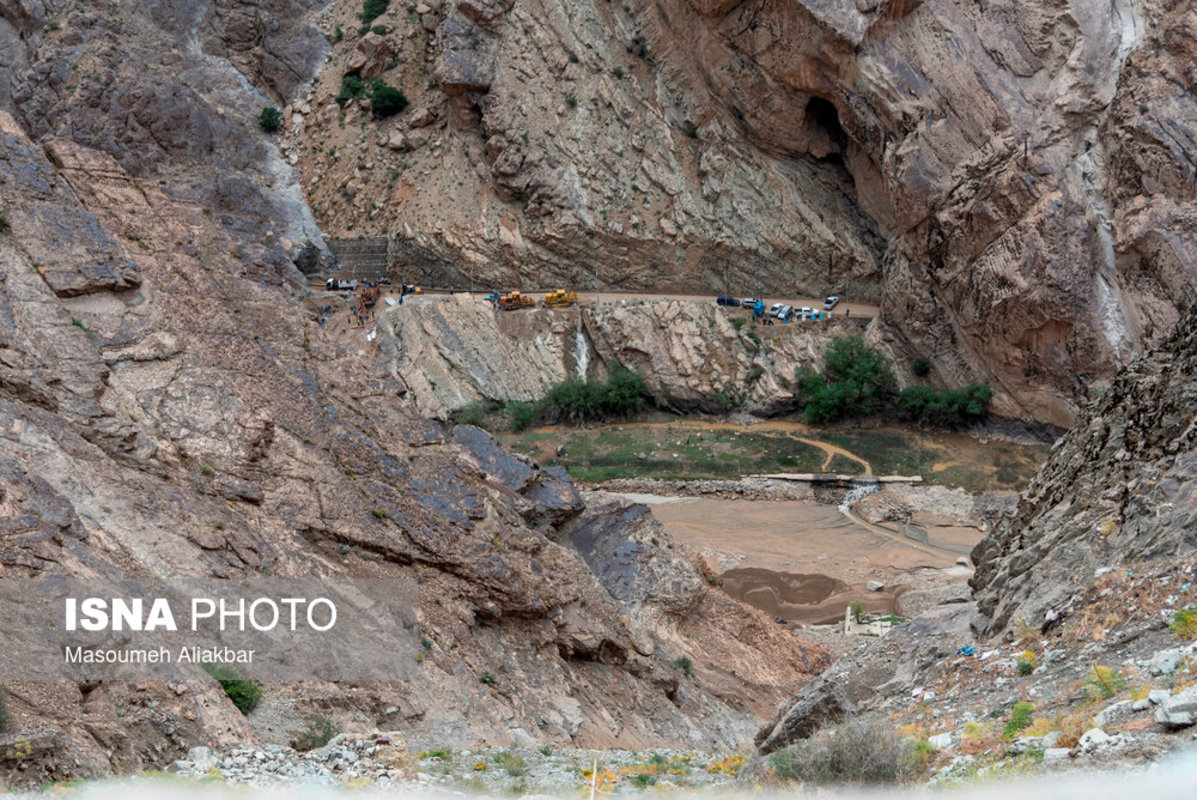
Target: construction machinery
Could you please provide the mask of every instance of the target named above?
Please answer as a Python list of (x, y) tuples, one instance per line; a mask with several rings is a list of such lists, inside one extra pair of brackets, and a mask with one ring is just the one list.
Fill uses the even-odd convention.
[(535, 308), (537, 302), (533, 298), (522, 294), (518, 289), (509, 293), (502, 295), (499, 300), (499, 305), (502, 310), (515, 310), (520, 309)]
[(566, 292), (563, 288), (550, 292), (545, 295), (544, 305), (548, 308), (554, 308), (567, 307), (576, 304), (578, 300), (578, 295), (576, 291)]

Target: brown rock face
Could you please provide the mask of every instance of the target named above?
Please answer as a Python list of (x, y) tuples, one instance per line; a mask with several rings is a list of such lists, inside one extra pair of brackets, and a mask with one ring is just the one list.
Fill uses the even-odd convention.
[[(1081, 2), (922, 0), (812, 2), (671, 0), (628, 12), (607, 3), (535, 1), (510, 6), (447, 5), (437, 33), (418, 32), (395, 44), (410, 61), (390, 79), (410, 89), (415, 107), (446, 109), (428, 144), (363, 171), (338, 166), (376, 157), (375, 140), (358, 141), (352, 109), (343, 130), (327, 124), (305, 129), (304, 174), (321, 221), (332, 230), (391, 235), (397, 271), (431, 285), (562, 283), (755, 294), (780, 291), (862, 293), (880, 297), (883, 309), (877, 332), (900, 367), (917, 357), (930, 358), (944, 383), (990, 382), (999, 413), (1067, 425), (1090, 389), (1106, 386), (1118, 367), (1169, 330), (1195, 291), (1194, 170), (1197, 154), (1191, 61), (1195, 20), (1185, 4), (1164, 0), (1097, 8)], [(324, 104), (338, 85), (343, 49), (334, 48), (334, 67), (317, 85), (315, 103)], [(378, 201), (364, 210), (342, 200), (365, 190)], [(430, 89), (418, 76), (418, 63), (440, 82)], [(344, 0), (335, 13), (347, 18), (355, 4)]]
[[(483, 432), (462, 428), (449, 434), (415, 410), (401, 380), (378, 376), (360, 353), (340, 350), (321, 325), (323, 308), (286, 282), (297, 279), (287, 235), (310, 222), (278, 155), (255, 125), (264, 98), (247, 90), (231, 64), (268, 83), (261, 68), (290, 48), (267, 35), (247, 50), (230, 47), (228, 63), (202, 49), (241, 4), (78, 4), (27, 40), (32, 65), (16, 91), (16, 115), (0, 112), (0, 198), (9, 220), (0, 237), (0, 579), (38, 575), (238, 578), (251, 575), (404, 578), (420, 582), (420, 635), (429, 641), (413, 679), (386, 684), (267, 687), (269, 696), (304, 710), (336, 707), (347, 730), (397, 729), (412, 743), (541, 741), (579, 744), (740, 743), (782, 694), (825, 664), (828, 656), (719, 592), (642, 510), (605, 502), (590, 507), (565, 474), (510, 456)], [(6, 684), (12, 736), (30, 740), (30, 758), (0, 760), (0, 786), (165, 766), (193, 745), (247, 744), (260, 734), (204, 675), (176, 684)], [(634, 535), (636, 557), (615, 597), (600, 583), (611, 567), (606, 554)], [(279, 29), (307, 41), (303, 4), (264, 3), (258, 8), (291, 20)], [(756, 664), (748, 682), (732, 682), (724, 674), (737, 659)], [(682, 678), (671, 662), (691, 653), (697, 678)], [(603, 536), (574, 537), (572, 526), (598, 526)], [(627, 526), (601, 524), (625, 514)]]

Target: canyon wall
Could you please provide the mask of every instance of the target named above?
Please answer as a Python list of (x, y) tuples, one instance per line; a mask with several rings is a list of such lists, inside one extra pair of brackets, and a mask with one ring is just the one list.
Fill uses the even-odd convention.
[[(1170, 329), (1193, 296), (1197, 104), (1193, 101), (1193, 11), (1175, 0), (1122, 0), (1101, 8), (1079, 1), (841, 0), (814, 2), (675, 0), (649, 5), (586, 2), (437, 0), (392, 8), (359, 36), (356, 0), (339, 0), (324, 21), (334, 42), (330, 61), (292, 119), (287, 145), (295, 147), (318, 220), (336, 235), (390, 235), (396, 273), (432, 285), (570, 285), (753, 294), (838, 292), (880, 298), (879, 336), (902, 371), (916, 356), (930, 359), (942, 383), (990, 382), (999, 413), (1066, 425), (1091, 390), (1106, 386), (1119, 366)], [(386, 81), (407, 91), (413, 108), (388, 120), (372, 120), (367, 99), (331, 102), (348, 73)]]

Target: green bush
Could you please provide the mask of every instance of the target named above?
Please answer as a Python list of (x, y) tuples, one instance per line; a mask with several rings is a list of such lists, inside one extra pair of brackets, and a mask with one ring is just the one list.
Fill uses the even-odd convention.
[(805, 368), (796, 371), (795, 377), (799, 387), (798, 397), (803, 409), (804, 420), (810, 424), (824, 424), (847, 418), (857, 418), (874, 414), (881, 410), (892, 394), (896, 381), (883, 356), (877, 351), (868, 347), (860, 336), (850, 336), (835, 340), (824, 356), (824, 371), (822, 375)]
[(1025, 701), (1015, 703), (1011, 710), (1011, 715), (1003, 730), (1003, 738), (1014, 739), (1018, 733), (1031, 726), (1036, 708), (1032, 703)]
[(501, 408), (500, 404), (491, 400), (481, 399), (472, 402), (462, 408), (451, 413), (451, 420), (453, 424), (471, 425), (482, 428), (489, 428), (491, 416)]
[(334, 100), (340, 105), (344, 106), (351, 100), (360, 98), (366, 95), (366, 87), (362, 80), (356, 75), (347, 74), (343, 76), (340, 91)]
[(628, 416), (641, 408), (645, 401), (645, 389), (643, 381), (638, 374), (617, 364), (611, 371), (606, 381), (594, 381), (573, 377), (552, 386), (539, 404), (539, 416), (546, 419), (576, 423), (612, 416)]
[(262, 130), (268, 133), (276, 133), (282, 126), (282, 113), (278, 108), (271, 106), (267, 106), (262, 109), (258, 118), (258, 123)]
[(687, 656), (681, 656), (672, 662), (673, 666), (681, 671), (687, 678), (694, 678), (693, 665), (692, 660)]
[(4, 731), (7, 727), (10, 721), (10, 717), (7, 708), (7, 691), (0, 685), (0, 732)]
[(7, 211), (4, 209), (0, 209), (0, 232), (6, 231), (9, 227), (9, 223), (7, 217)]
[(387, 118), (402, 111), (408, 106), (408, 101), (403, 92), (398, 89), (376, 82), (370, 95), (372, 112), (376, 118)]
[(846, 783), (878, 784), (899, 782), (917, 775), (926, 763), (926, 758), (913, 740), (901, 738), (892, 730), (879, 725), (856, 723), (840, 727), (831, 734), (801, 741), (774, 754), (770, 762), (777, 777), (782, 780), (822, 785)]
[(522, 431), (532, 426), (536, 422), (538, 412), (535, 404), (527, 402), (518, 401), (507, 404), (505, 412), (509, 418), (512, 428), (517, 431)]
[(293, 745), (294, 749), (301, 752), (317, 749), (326, 745), (338, 732), (332, 722), (327, 717), (313, 716), (307, 718), (307, 726), (304, 732), (299, 735)]
[(1082, 686), (1082, 692), (1086, 700), (1093, 702), (1112, 698), (1127, 685), (1128, 681), (1117, 669), (1099, 665), (1095, 665), (1089, 672)]
[(930, 373), (931, 366), (927, 359), (919, 357), (912, 362), (912, 368), (915, 375), (919, 377), (924, 377)]
[(960, 389), (940, 389), (923, 386), (908, 387), (900, 393), (898, 403), (901, 414), (908, 419), (940, 427), (958, 427), (982, 420), (988, 413), (993, 390), (986, 384), (970, 384)]
[(1168, 625), (1176, 635), (1182, 639), (1187, 640), (1193, 640), (1197, 639), (1197, 609), (1183, 609), (1177, 611)]
[(389, 4), (389, 0), (364, 0), (363, 5), (363, 9), (360, 15), (360, 19), (367, 27), (378, 17), (385, 13)]
[(253, 681), (240, 678), (230, 667), (223, 665), (204, 664), (203, 667), (208, 674), (219, 682), (226, 695), (238, 710), (246, 716), (257, 707), (264, 693), (262, 686)]

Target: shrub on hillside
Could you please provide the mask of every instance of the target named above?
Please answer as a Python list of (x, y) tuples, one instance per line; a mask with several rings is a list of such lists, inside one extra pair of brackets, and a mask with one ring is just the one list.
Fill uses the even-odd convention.
[(959, 427), (982, 420), (988, 413), (993, 390), (986, 384), (970, 384), (960, 389), (940, 389), (923, 386), (908, 387), (900, 393), (898, 403), (901, 414), (908, 419), (940, 427)]
[(378, 118), (386, 118), (402, 111), (408, 106), (408, 100), (402, 91), (390, 86), (376, 82), (371, 92), (370, 96), (372, 113)]
[(876, 724), (850, 723), (816, 738), (801, 741), (774, 754), (770, 762), (777, 777), (783, 780), (815, 784), (863, 783), (868, 784), (894, 783), (917, 775), (924, 760), (916, 750), (914, 741), (902, 738), (892, 730)]
[(364, 25), (368, 27), (375, 19), (385, 13), (389, 4), (389, 0), (364, 0), (363, 7), (360, 18)]
[(4, 731), (8, 725), (10, 719), (7, 707), (7, 694), (5, 689), (0, 685), (0, 732)]
[(254, 681), (242, 679), (229, 667), (222, 665), (203, 664), (205, 671), (218, 681), (226, 695), (238, 710), (246, 716), (257, 707), (264, 693), (262, 686)]
[(258, 123), (262, 130), (268, 133), (275, 133), (282, 127), (282, 113), (277, 107), (269, 106), (262, 109), (258, 118)]

